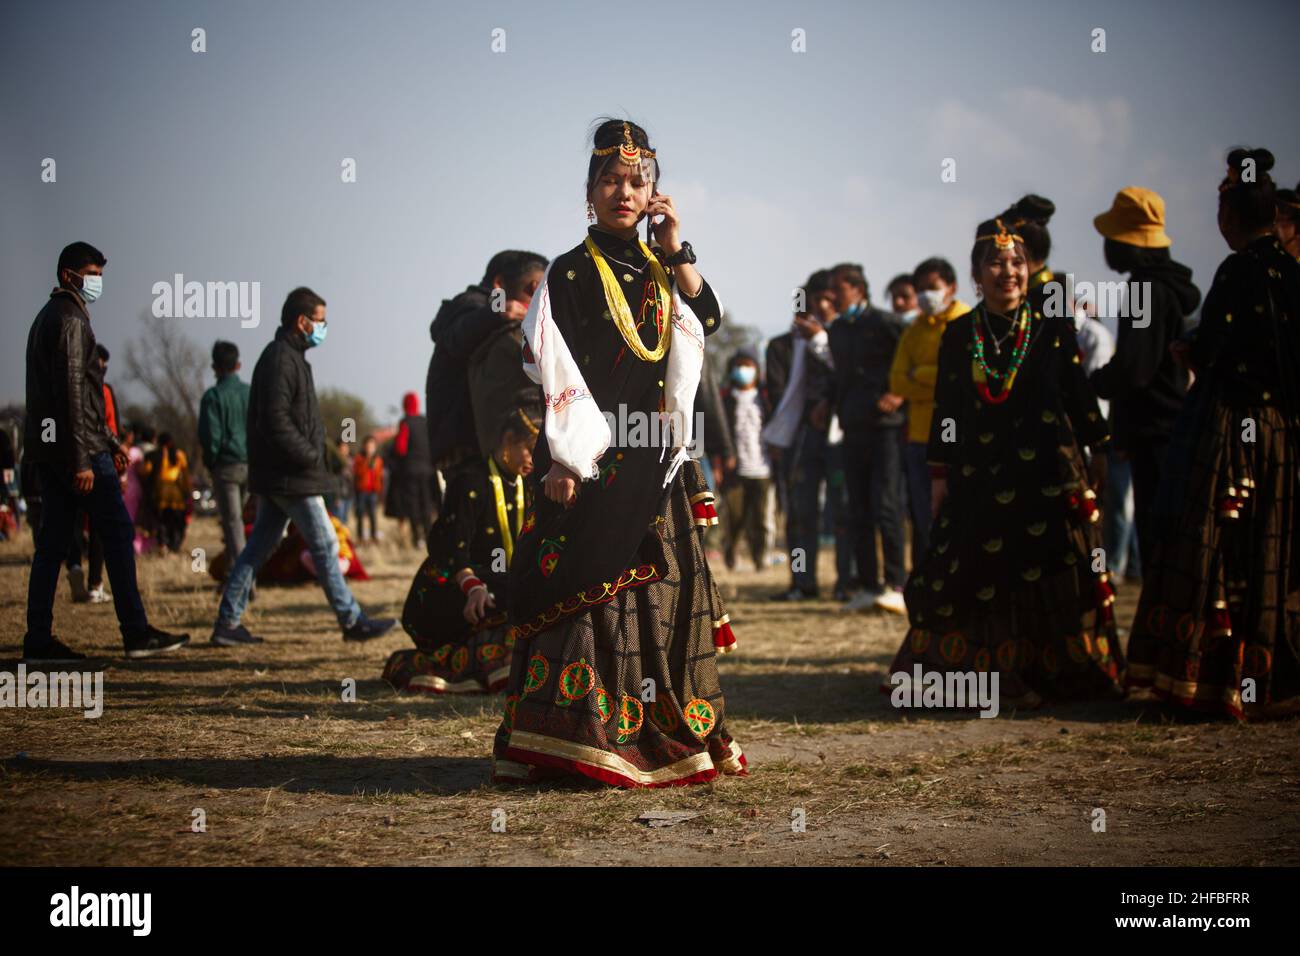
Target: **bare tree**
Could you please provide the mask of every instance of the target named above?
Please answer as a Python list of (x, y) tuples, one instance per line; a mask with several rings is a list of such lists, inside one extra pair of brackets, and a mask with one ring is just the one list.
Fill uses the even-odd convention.
[(141, 318), (146, 330), (126, 344), (125, 365), (127, 380), (142, 385), (152, 401), (154, 420), (151, 424), (158, 430), (171, 432), (178, 446), (186, 450), (193, 467), (198, 467), (198, 408), (206, 383), (209, 360), (201, 348), (184, 333), (176, 319), (155, 317), (145, 312)]

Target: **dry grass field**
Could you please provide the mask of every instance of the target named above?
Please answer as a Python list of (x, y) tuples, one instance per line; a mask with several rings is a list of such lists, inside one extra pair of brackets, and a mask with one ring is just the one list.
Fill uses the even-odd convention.
[[(94, 720), (68, 710), (0, 710), (0, 864), (126, 865), (479, 864), (1183, 865), (1300, 864), (1300, 729), (1294, 721), (1250, 726), (1174, 719), (1151, 700), (1054, 707), (990, 719), (895, 710), (878, 688), (906, 627), (901, 618), (843, 614), (830, 602), (780, 606), (764, 599), (784, 581), (784, 570), (720, 572), (740, 647), (720, 663), (732, 730), (748, 754), (753, 773), (706, 786), (627, 792), (582, 785), (522, 789), (491, 786), (489, 751), (501, 704), (500, 697), (402, 697), (379, 678), (386, 655), (410, 642), (400, 630), (368, 646), (345, 645), (317, 587), (261, 588), (247, 622), (269, 642), (252, 648), (220, 649), (206, 644), (216, 604), (215, 584), (180, 559), (144, 558), (139, 569), (147, 606), (157, 624), (190, 631), (195, 642), (180, 654), (151, 661), (125, 662), (111, 606), (72, 605), (61, 582), (55, 632), (80, 650), (104, 654), (104, 715)], [(0, 670), (14, 671), (21, 650), (30, 539), (0, 545)], [(398, 615), (418, 554), (393, 542), (389, 540), (361, 551), (374, 579), (355, 590), (367, 610)], [(637, 818), (648, 809), (695, 814), (671, 826), (651, 828)], [(198, 519), (189, 542), (218, 551), (216, 522)], [(1121, 593), (1120, 620), (1127, 624), (1137, 595)], [(356, 680), (357, 702), (342, 702), (344, 679)], [(1106, 832), (1093, 832), (1094, 808), (1105, 810)], [(206, 817), (206, 833), (192, 830), (195, 809)], [(497, 810), (504, 810), (505, 832), (492, 829)]]

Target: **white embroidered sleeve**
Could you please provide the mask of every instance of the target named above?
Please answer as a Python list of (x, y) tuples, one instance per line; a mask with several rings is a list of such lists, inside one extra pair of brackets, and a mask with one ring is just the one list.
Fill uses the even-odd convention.
[(545, 278), (533, 297), (523, 324), (525, 345), (524, 368), (531, 379), (542, 386), (546, 405), (545, 432), (552, 459), (564, 465), (585, 480), (596, 478), (599, 472), (597, 462), (609, 446), (611, 439), (609, 423), (598, 407), (554, 319), (551, 309), (548, 268)]

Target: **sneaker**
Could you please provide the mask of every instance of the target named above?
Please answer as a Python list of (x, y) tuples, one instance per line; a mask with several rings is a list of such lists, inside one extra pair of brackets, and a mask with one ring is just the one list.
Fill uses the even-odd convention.
[(101, 584), (89, 590), (89, 601), (94, 604), (101, 604), (110, 602), (113, 598), (107, 593)]
[(87, 589), (84, 569), (80, 565), (67, 568), (68, 579), (72, 594), (73, 603), (87, 603), (90, 599), (90, 595)]
[(860, 589), (849, 600), (842, 605), (841, 610), (847, 612), (869, 611), (875, 608), (877, 599), (882, 593), (876, 590)]
[(244, 625), (240, 624), (233, 627), (227, 627), (217, 624), (214, 629), (210, 639), (211, 644), (224, 647), (240, 646), (250, 644), (263, 643), (264, 639), (251, 633)]
[(906, 605), (902, 591), (894, 588), (888, 588), (875, 598), (874, 606), (891, 613), (901, 615), (906, 614), (907, 610)]
[(343, 640), (353, 642), (362, 642), (381, 637), (395, 626), (397, 620), (389, 618), (371, 619), (363, 613), (353, 625), (343, 630)]
[(842, 603), (849, 601), (853, 595), (844, 587), (838, 585), (833, 589), (832, 597), (834, 601)]
[(87, 655), (74, 651), (52, 636), (45, 641), (37, 643), (25, 636), (24, 640), (22, 661), (26, 663), (51, 663), (70, 662), (86, 660)]
[(781, 602), (797, 602), (807, 600), (816, 600), (817, 596), (816, 592), (805, 591), (796, 587), (789, 588), (789, 590), (770, 595), (769, 600)]
[(171, 652), (188, 644), (190, 639), (188, 634), (170, 634), (149, 625), (141, 635), (124, 637), (125, 655), (128, 659), (145, 658)]

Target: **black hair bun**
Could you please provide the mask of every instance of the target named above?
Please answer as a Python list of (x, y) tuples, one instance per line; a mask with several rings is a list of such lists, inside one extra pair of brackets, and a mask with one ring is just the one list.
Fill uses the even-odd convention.
[(1047, 225), (1056, 210), (1055, 204), (1049, 199), (1033, 194), (1027, 194), (1015, 203), (1008, 211), (1012, 218), (1043, 225)]
[(1265, 148), (1258, 148), (1236, 147), (1229, 152), (1227, 159), (1228, 166), (1230, 171), (1235, 170), (1240, 174), (1244, 161), (1253, 159), (1257, 176), (1268, 173), (1274, 167), (1275, 159), (1271, 151)]
[(611, 117), (602, 117), (596, 121), (595, 129), (592, 134), (592, 143), (595, 148), (602, 149), (622, 144), (624, 140), (624, 125), (628, 126), (633, 142), (637, 147), (647, 149), (651, 148), (646, 131), (641, 126), (630, 120), (624, 120)]

